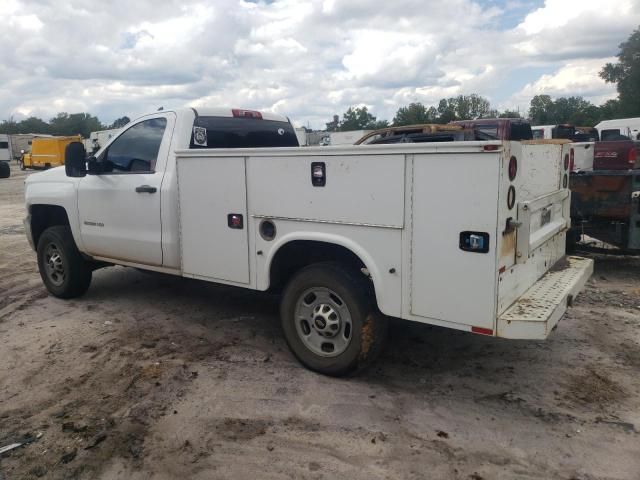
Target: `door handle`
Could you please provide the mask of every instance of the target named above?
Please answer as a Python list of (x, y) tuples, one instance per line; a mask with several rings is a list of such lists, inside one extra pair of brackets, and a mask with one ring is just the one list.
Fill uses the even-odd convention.
[(138, 193), (156, 193), (157, 189), (158, 188), (147, 185), (144, 185), (136, 187), (135, 191)]

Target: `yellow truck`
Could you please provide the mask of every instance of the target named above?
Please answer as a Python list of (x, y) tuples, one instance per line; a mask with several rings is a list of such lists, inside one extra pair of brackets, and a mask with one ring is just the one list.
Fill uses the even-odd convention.
[(64, 165), (65, 151), (67, 145), (72, 142), (83, 142), (80, 135), (75, 136), (39, 137), (34, 138), (31, 143), (31, 152), (22, 152), (20, 160), (20, 167), (23, 171), (28, 168), (37, 169), (45, 169)]

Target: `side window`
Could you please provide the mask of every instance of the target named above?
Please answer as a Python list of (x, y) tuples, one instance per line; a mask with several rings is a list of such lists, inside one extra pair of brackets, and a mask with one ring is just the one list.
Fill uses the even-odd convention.
[(9, 147), (8, 142), (6, 142), (2, 141), (1, 143), (0, 141), (0, 149), (8, 149)]
[(103, 158), (105, 172), (154, 172), (160, 147), (167, 122), (165, 118), (157, 118), (141, 122), (128, 129), (109, 146)]
[(489, 125), (481, 124), (476, 127), (476, 130), (480, 132), (491, 139), (499, 139), (498, 125)]

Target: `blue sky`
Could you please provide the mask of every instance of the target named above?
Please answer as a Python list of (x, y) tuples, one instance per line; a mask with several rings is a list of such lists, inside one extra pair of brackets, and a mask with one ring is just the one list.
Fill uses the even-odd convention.
[(615, 96), (615, 87), (605, 84), (597, 74), (606, 62), (614, 60), (619, 46), (640, 23), (640, 0), (449, 0), (445, 2), (405, 0), (384, 3), (367, 0), (276, 0), (270, 1), (218, 0), (205, 2), (196, 0), (115, 0), (97, 3), (90, 0), (72, 0), (62, 3), (51, 0), (3, 0), (3, 25), (0, 36), (0, 119), (36, 116), (48, 119), (60, 111), (88, 111), (107, 123), (123, 115), (134, 117), (162, 106), (229, 106), (273, 111), (287, 115), (297, 124), (319, 127), (351, 106), (366, 105), (377, 117), (391, 120), (397, 108), (417, 100), (431, 106), (441, 98), (474, 92), (489, 98), (495, 108), (526, 111), (533, 95), (545, 93), (555, 97), (580, 95), (597, 104)]

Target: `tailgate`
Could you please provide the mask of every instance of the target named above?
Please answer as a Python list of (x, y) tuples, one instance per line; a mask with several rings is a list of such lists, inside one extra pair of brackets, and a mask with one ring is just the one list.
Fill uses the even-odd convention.
[(566, 231), (570, 226), (570, 192), (567, 188), (530, 200), (525, 200), (518, 203), (518, 217), (519, 227), (517, 233), (517, 246), (516, 261), (521, 264), (528, 262), (537, 249), (560, 233)]
[(502, 235), (503, 243), (500, 253), (500, 268), (498, 274), (498, 299), (497, 316), (499, 317), (519, 299), (555, 265), (565, 256), (565, 235), (570, 226), (570, 192), (568, 186), (568, 180), (571, 145), (568, 141), (553, 141), (514, 142), (511, 147), (511, 155), (518, 160), (517, 176), (507, 185), (503, 185), (503, 190), (514, 188), (516, 193), (512, 208), (506, 212), (502, 211), (500, 223), (506, 226)]

